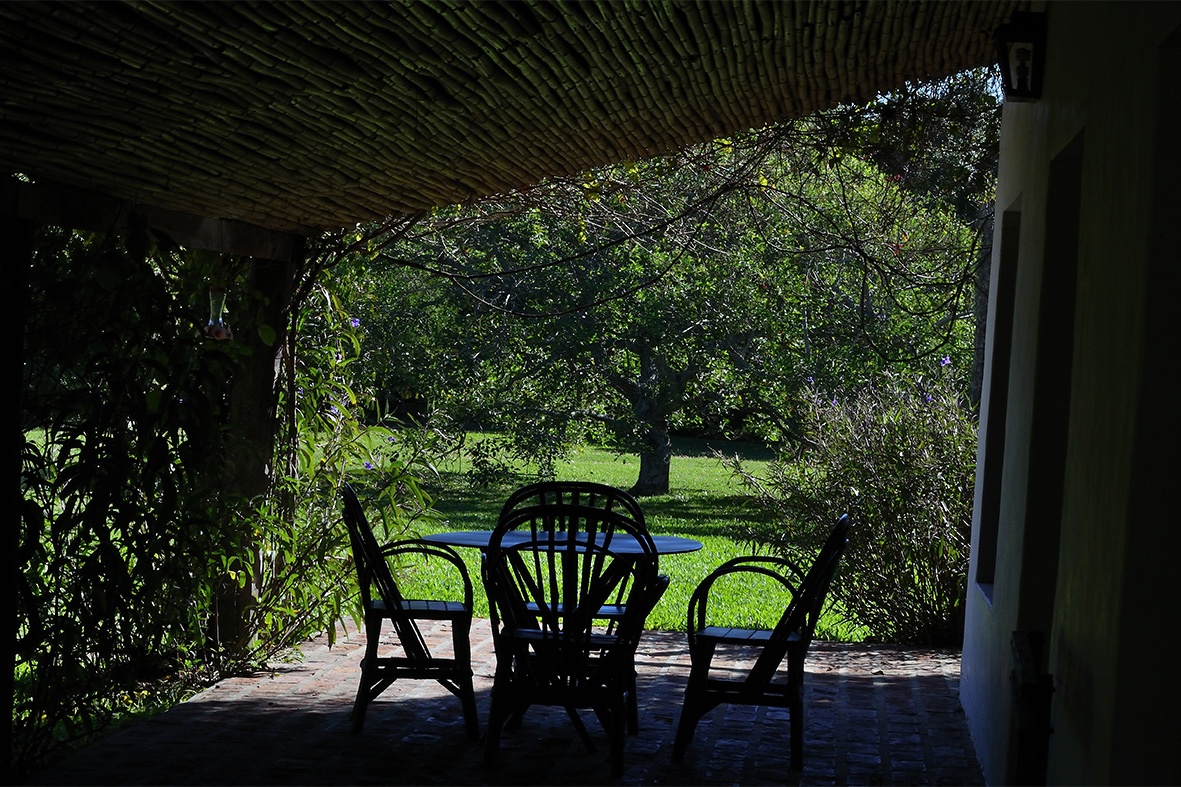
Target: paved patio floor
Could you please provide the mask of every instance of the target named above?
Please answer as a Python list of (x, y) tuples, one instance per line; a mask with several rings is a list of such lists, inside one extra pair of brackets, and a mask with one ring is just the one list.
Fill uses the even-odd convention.
[[(29, 784), (210, 785), (501, 785), (603, 784), (610, 781), (605, 738), (592, 715), (586, 725), (600, 745), (596, 754), (587, 752), (562, 710), (532, 708), (520, 730), (503, 735), (496, 767), (482, 766), (482, 746), (466, 737), (458, 701), (432, 681), (400, 681), (371, 704), (362, 734), (352, 735), (349, 718), (364, 645), (363, 635), (355, 633), (328, 649), (326, 639), (313, 640), (301, 648), (303, 659), (251, 676), (228, 679), (163, 714), (115, 733), (30, 779)], [(646, 633), (638, 655), (641, 731), (627, 740), (623, 784), (681, 785), (834, 784), (982, 785), (983, 781), (958, 698), (959, 653), (950, 651), (815, 642), (807, 664), (804, 769), (798, 773), (789, 772), (788, 711), (761, 707), (720, 707), (704, 717), (683, 763), (672, 763), (670, 753), (689, 663), (683, 634)], [(486, 721), (494, 655), (487, 621), (478, 619), (471, 634), (481, 721)], [(450, 637), (442, 627), (423, 630), (432, 647)]]

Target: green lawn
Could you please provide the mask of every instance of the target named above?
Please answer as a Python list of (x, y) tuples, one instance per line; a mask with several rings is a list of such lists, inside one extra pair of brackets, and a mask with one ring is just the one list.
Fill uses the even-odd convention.
[[(685, 631), (688, 599), (696, 585), (716, 566), (732, 557), (757, 551), (754, 546), (736, 541), (730, 534), (744, 521), (767, 514), (756, 511), (737, 480), (712, 453), (712, 448), (740, 456), (756, 471), (772, 457), (768, 450), (744, 444), (696, 440), (677, 440), (670, 478), (671, 494), (640, 499), (652, 534), (686, 536), (702, 542), (703, 548), (695, 553), (661, 556), (660, 570), (671, 578), (669, 589), (647, 620), (650, 629)], [(473, 490), (459, 467), (442, 468), (441, 484), (431, 490), (443, 520), (438, 530), (490, 530), (509, 490), (532, 479), (521, 477), (493, 490)], [(635, 456), (619, 457), (609, 451), (587, 447), (558, 469), (559, 479), (592, 480), (627, 489), (636, 481), (639, 461)], [(719, 624), (772, 626), (783, 611), (783, 601), (752, 587), (727, 588), (712, 603)], [(477, 616), (487, 616), (487, 601), (479, 585), (479, 552), (471, 549), (461, 549), (476, 587)], [(834, 617), (823, 622), (821, 634), (832, 637), (842, 636), (839, 620)], [(427, 584), (437, 591), (438, 576), (426, 571)]]

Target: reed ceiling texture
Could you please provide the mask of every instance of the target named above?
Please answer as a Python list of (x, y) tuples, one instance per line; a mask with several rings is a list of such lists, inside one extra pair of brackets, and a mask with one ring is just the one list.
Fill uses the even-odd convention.
[(825, 2), (821, 0), (716, 0), (712, 2), (408, 2), (0, 2), (0, 168), (169, 210), (303, 234), (528, 186), (543, 177), (644, 156), (871, 96), (909, 80), (945, 75), (994, 61), (990, 35), (1022, 3), (1005, 0)]

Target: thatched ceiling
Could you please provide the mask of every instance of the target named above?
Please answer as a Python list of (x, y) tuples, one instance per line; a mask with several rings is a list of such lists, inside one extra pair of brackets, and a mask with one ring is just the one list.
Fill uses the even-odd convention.
[(990, 35), (1021, 3), (1008, 0), (828, 2), (809, 0), (762, 2), (408, 2), (190, 2), (82, 3), (0, 2), (0, 168), (160, 208), (294, 232), (336, 227), (523, 187), (544, 177), (651, 154), (853, 100), (862, 100), (912, 79), (945, 75), (993, 61)]

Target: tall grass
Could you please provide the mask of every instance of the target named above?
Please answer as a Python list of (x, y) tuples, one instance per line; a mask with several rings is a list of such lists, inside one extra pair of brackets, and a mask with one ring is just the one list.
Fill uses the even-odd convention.
[[(685, 536), (702, 542), (702, 549), (697, 552), (660, 556), (660, 571), (670, 577), (669, 588), (646, 622), (654, 630), (685, 631), (689, 597), (700, 581), (719, 564), (737, 555), (758, 553), (760, 548), (737, 537), (734, 533), (754, 531), (753, 524), (771, 525), (772, 517), (755, 506), (751, 497), (744, 492), (741, 482), (714, 453), (714, 449), (731, 456), (739, 454), (747, 471), (760, 472), (773, 457), (766, 449), (745, 444), (685, 439), (675, 441), (670, 476), (670, 494), (640, 499), (650, 531), (655, 535)], [(440, 516), (434, 532), (493, 529), (501, 505), (510, 490), (534, 479), (528, 474), (507, 478), (494, 488), (474, 488), (468, 481), (462, 461), (440, 468), (439, 481), (430, 487)], [(557, 467), (558, 479), (595, 481), (626, 489), (636, 481), (639, 463), (638, 456), (618, 456), (609, 451), (588, 446)], [(711, 599), (711, 619), (722, 625), (773, 626), (783, 611), (782, 602), (759, 604), (760, 597), (743, 588), (732, 588)], [(479, 585), (479, 551), (472, 549), (460, 549), (475, 585), (476, 616), (488, 616), (487, 601)], [(441, 592), (441, 575), (429, 568), (405, 578), (411, 593), (416, 586), (425, 593)], [(829, 614), (822, 622), (817, 636), (846, 639), (857, 635), (837, 614)]]

